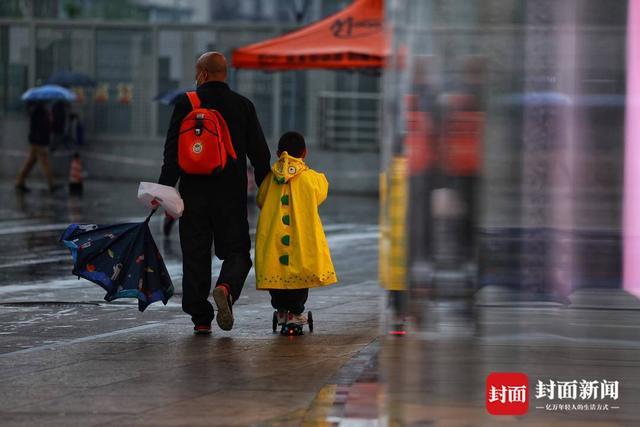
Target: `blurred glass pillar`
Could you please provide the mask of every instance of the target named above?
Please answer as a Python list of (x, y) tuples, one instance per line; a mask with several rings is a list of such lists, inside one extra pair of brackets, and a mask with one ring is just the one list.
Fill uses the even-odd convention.
[(572, 267), (565, 270), (570, 275), (572, 293), (570, 297), (572, 307), (585, 306), (601, 307), (628, 303), (622, 292), (623, 273), (622, 258), (623, 177), (625, 134), (625, 113), (624, 100), (626, 71), (625, 60), (625, 42), (627, 18), (627, 1), (605, 3), (595, 0), (578, 2), (576, 10), (577, 29), (574, 91), (571, 98), (573, 114), (572, 126), (575, 139), (572, 174), (573, 222), (571, 237), (573, 252)]
[[(472, 293), (477, 262), (480, 286), (497, 285), (478, 296), (490, 302), (505, 296), (507, 304), (515, 300), (569, 303), (594, 290), (591, 304), (602, 304), (602, 295), (612, 295), (621, 288), (621, 174), (624, 120), (624, 38), (627, 5), (596, 0), (488, 1), (483, 8), (457, 11), (468, 3), (427, 1), (413, 2), (409, 8), (394, 0), (387, 3), (388, 18), (392, 25), (395, 56), (402, 64), (386, 70), (384, 79), (383, 170), (390, 170), (395, 158), (406, 160), (406, 241), (404, 271), (412, 317), (433, 313), (431, 302), (460, 301)], [(450, 173), (450, 151), (472, 117), (477, 117), (478, 151), (482, 168), (472, 177)], [(472, 219), (480, 234), (478, 258), (473, 257), (474, 242), (459, 241), (460, 230), (466, 229), (459, 212), (469, 211), (468, 181), (474, 181), (472, 203), (479, 206)], [(434, 152), (435, 165), (426, 171), (430, 152)]]
[(391, 333), (404, 333), (404, 319), (407, 313), (407, 297), (408, 265), (407, 252), (410, 236), (407, 224), (407, 210), (409, 206), (407, 175), (407, 158), (404, 145), (403, 105), (402, 100), (406, 78), (404, 60), (410, 60), (411, 55), (404, 55), (400, 52), (407, 52), (408, 38), (411, 34), (407, 21), (409, 8), (403, 6), (402, 2), (391, 0), (386, 2), (385, 23), (389, 32), (393, 34), (391, 54), (382, 81), (383, 90), (382, 115), (380, 193), (380, 222), (379, 267), (380, 283), (388, 293), (390, 320), (384, 326)]
[(623, 271), (624, 289), (640, 298), (640, 1), (634, 0), (628, 2), (627, 45), (626, 133), (625, 140), (625, 159), (623, 223), (623, 236), (624, 242), (623, 251)]
[(527, 24), (525, 36), (524, 91), (522, 95), (522, 104), (524, 119), (522, 131), (522, 181), (521, 185), (522, 221), (522, 248), (520, 264), (519, 290), (536, 298), (561, 299), (566, 298), (570, 291), (572, 274), (571, 269), (573, 254), (571, 232), (573, 227), (574, 173), (574, 155), (576, 140), (575, 112), (572, 100), (576, 93), (575, 83), (579, 78), (576, 65), (576, 2), (572, 0), (557, 2), (550, 0), (528, 1), (526, 10)]

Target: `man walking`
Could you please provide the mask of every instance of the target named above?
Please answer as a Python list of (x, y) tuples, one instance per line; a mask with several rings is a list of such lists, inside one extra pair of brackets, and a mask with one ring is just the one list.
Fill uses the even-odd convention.
[(31, 191), (26, 185), (26, 180), (36, 162), (39, 160), (42, 168), (43, 173), (47, 181), (49, 192), (52, 193), (59, 187), (54, 184), (54, 179), (49, 160), (49, 148), (51, 136), (51, 120), (46, 105), (42, 102), (38, 102), (28, 105), (28, 109), (30, 117), (30, 124), (28, 137), (30, 145), (30, 150), (27, 158), (16, 180), (15, 189), (20, 193), (25, 193)]
[(179, 190), (186, 206), (179, 224), (180, 241), (183, 254), (183, 310), (190, 315), (194, 324), (194, 332), (201, 335), (210, 333), (215, 310), (207, 298), (211, 289), (211, 270), (212, 242), (215, 249), (215, 255), (224, 262), (212, 295), (218, 310), (216, 320), (221, 329), (230, 330), (233, 325), (232, 305), (238, 299), (251, 266), (250, 251), (251, 245), (247, 215), (247, 184), (246, 161), (247, 156), (254, 168), (256, 184), (260, 185), (270, 168), (270, 153), (252, 102), (231, 90), (225, 82), (227, 75), (227, 63), (224, 56), (217, 52), (207, 52), (198, 59), (195, 68), (196, 92), (201, 108), (216, 109), (227, 124), (237, 159), (232, 161), (218, 173), (211, 175), (197, 175), (184, 173), (178, 166), (178, 141), (181, 122), (192, 110), (190, 99), (185, 93), (177, 100), (168, 131), (164, 151), (164, 162), (159, 180), (160, 184), (174, 186), (180, 178)]

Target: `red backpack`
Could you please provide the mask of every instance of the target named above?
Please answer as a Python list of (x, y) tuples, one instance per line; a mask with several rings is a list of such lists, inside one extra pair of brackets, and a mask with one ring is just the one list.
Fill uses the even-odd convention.
[(190, 91), (187, 95), (191, 104), (192, 110), (182, 121), (178, 139), (178, 164), (182, 171), (188, 174), (210, 175), (225, 168), (229, 156), (235, 160), (237, 156), (233, 147), (229, 131), (225, 120), (217, 110), (200, 107), (200, 100), (195, 91)]

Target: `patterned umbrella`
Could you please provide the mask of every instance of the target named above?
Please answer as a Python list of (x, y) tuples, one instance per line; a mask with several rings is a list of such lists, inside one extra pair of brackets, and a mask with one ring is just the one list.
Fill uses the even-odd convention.
[(148, 226), (149, 220), (155, 210), (141, 223), (129, 223), (113, 225), (81, 224), (71, 224), (59, 240), (70, 249), (74, 263), (72, 273), (99, 285), (106, 290), (105, 301), (111, 301), (120, 298), (138, 298), (139, 311), (144, 311), (148, 305), (156, 301), (161, 301), (166, 305), (175, 290), (161, 255), (154, 241)]

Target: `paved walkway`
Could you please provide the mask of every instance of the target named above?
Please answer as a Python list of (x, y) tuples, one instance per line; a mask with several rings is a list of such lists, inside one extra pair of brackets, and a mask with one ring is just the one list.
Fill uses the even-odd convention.
[[(457, 316), (453, 307), (412, 300), (414, 308), (423, 302), (421, 327), (412, 324), (406, 336), (386, 336), (384, 295), (377, 283), (377, 204), (375, 200), (333, 196), (322, 213), (341, 285), (312, 291), (309, 303), (315, 318), (315, 333), (296, 338), (271, 334), (271, 310), (267, 294), (255, 291), (252, 275), (236, 308), (237, 321), (232, 332), (215, 331), (211, 337), (192, 336), (190, 322), (180, 309), (181, 262), (176, 232), (166, 241), (159, 235), (160, 217), (151, 223), (178, 292), (167, 306), (155, 304), (141, 315), (135, 302), (121, 301), (107, 304), (99, 287), (71, 276), (69, 254), (56, 241), (67, 223), (79, 221), (115, 222), (141, 219), (146, 212), (134, 202), (135, 184), (89, 183), (84, 199), (52, 198), (38, 191), (17, 199), (6, 182), (0, 190), (4, 202), (0, 207), (0, 421), (1, 425), (198, 426), (477, 426), (640, 426), (640, 312), (637, 300), (623, 293), (604, 290), (582, 291), (573, 295), (571, 306), (543, 302), (510, 304), (501, 290), (486, 289), (476, 296), (473, 317)], [(576, 379), (620, 381), (619, 396), (607, 411), (548, 411), (544, 400), (533, 398), (538, 380), (570, 381)], [(486, 377), (491, 372), (523, 372), (529, 376), (530, 407), (526, 416), (490, 416), (485, 409)]]
[[(382, 293), (376, 281), (377, 201), (333, 196), (322, 212), (341, 285), (312, 291), (308, 306), (314, 312), (315, 333), (290, 339), (271, 332), (271, 311), (268, 294), (254, 290), (253, 272), (235, 309), (237, 319), (232, 332), (215, 331), (211, 337), (193, 336), (190, 321), (180, 310), (181, 272), (176, 229), (169, 240), (163, 240), (159, 232), (155, 233), (178, 292), (166, 307), (156, 303), (144, 313), (138, 313), (135, 302), (121, 301), (108, 304), (102, 301), (103, 291), (97, 286), (70, 276), (70, 256), (56, 241), (62, 229), (71, 221), (114, 222), (144, 217), (144, 209), (124, 200), (135, 198), (135, 184), (89, 183), (84, 199), (68, 199), (64, 194), (54, 198), (38, 191), (16, 199), (6, 183), (1, 196), (10, 202), (1, 208), (0, 241), (0, 417), (3, 425), (206, 425), (301, 424), (312, 402), (343, 366), (378, 338)], [(151, 228), (159, 231), (160, 223), (157, 218)]]

